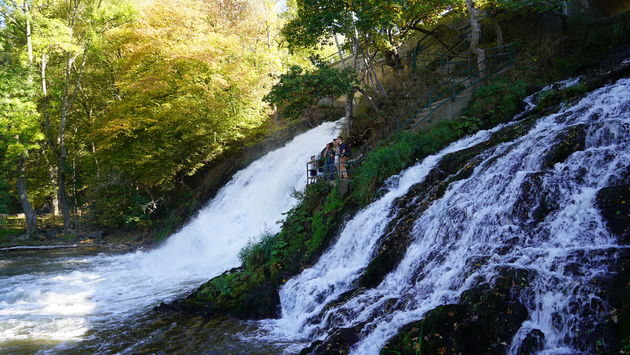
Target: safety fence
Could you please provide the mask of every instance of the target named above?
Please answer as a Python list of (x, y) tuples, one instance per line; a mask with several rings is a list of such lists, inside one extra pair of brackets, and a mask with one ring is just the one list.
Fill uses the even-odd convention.
[(402, 130), (414, 129), (424, 122), (431, 122), (433, 113), (448, 103), (458, 95), (467, 89), (472, 87), (492, 76), (501, 72), (513, 65), (514, 48), (511, 44), (489, 48), (485, 48), (485, 59), (479, 63), (476, 57), (469, 55), (449, 55), (425, 60), (428, 64), (437, 62), (441, 65), (436, 69), (447, 75), (445, 79), (435, 85), (435, 89), (430, 91), (419, 100), (417, 104), (405, 114), (397, 118), (395, 134)]

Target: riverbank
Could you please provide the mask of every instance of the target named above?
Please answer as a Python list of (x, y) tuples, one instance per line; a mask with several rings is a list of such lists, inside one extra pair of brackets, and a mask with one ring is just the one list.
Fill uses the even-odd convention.
[(2, 228), (0, 231), (0, 250), (25, 249), (31, 248), (34, 250), (49, 247), (53, 248), (66, 247), (84, 247), (97, 248), (100, 250), (108, 252), (124, 252), (133, 251), (141, 249), (150, 249), (158, 244), (156, 240), (146, 233), (130, 232), (114, 232), (105, 234), (101, 231), (80, 231), (73, 234), (64, 235), (61, 229), (43, 229), (30, 238), (25, 238), (23, 229), (17, 228)]

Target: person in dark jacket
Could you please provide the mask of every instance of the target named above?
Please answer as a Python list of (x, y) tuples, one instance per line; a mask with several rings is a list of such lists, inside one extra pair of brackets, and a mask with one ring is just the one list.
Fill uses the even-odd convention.
[(346, 162), (349, 158), (350, 154), (350, 151), (347, 144), (344, 142), (342, 137), (338, 137), (337, 140), (339, 143), (339, 157), (340, 155), (339, 165), (340, 177), (343, 179), (349, 179), (346, 167)]
[(317, 180), (318, 165), (318, 161), (315, 155), (313, 155), (308, 163), (308, 173), (309, 171), (308, 183), (315, 183)]
[(335, 170), (334, 171), (335, 151), (334, 144), (331, 142), (326, 145), (326, 149), (324, 153), (324, 159), (325, 171), (324, 173), (325, 179), (332, 181), (334, 180)]

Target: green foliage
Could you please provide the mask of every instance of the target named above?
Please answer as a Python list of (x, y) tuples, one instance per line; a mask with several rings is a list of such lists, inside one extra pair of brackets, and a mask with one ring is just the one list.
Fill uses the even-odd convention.
[(290, 118), (297, 119), (303, 114), (305, 110), (315, 105), (320, 99), (348, 95), (352, 94), (356, 85), (356, 75), (350, 67), (340, 70), (321, 64), (312, 70), (306, 70), (298, 66), (292, 66), (287, 73), (282, 74), (278, 81), (264, 98), (265, 101), (282, 107), (286, 116)]
[(10, 213), (9, 208), (15, 198), (10, 194), (10, 187), (8, 183), (4, 180), (0, 179), (0, 214), (8, 214)]
[[(180, 187), (183, 179), (231, 149), (236, 149), (260, 137), (269, 113), (262, 97), (268, 92), (273, 80), (289, 63), (302, 63), (300, 56), (290, 56), (278, 39), (282, 21), (275, 0), (261, 2), (184, 0), (116, 0), (108, 1), (86, 0), (74, 2), (53, 0), (28, 2), (0, 2), (0, 148), (2, 173), (15, 171), (15, 157), (29, 155), (27, 165), (29, 193), (39, 210), (50, 202), (57, 191), (53, 178), (57, 167), (62, 134), (67, 155), (65, 169), (69, 200), (78, 203), (76, 207), (91, 216), (89, 221), (101, 227), (142, 226), (153, 224), (141, 207), (152, 200), (159, 200)], [(27, 20), (32, 32), (33, 64), (29, 60), (26, 31)], [(65, 112), (65, 125), (62, 130), (61, 116)], [(1, 176), (7, 182), (15, 177)], [(42, 145), (42, 131), (47, 138)]]
[[(0, 149), (9, 161), (14, 161), (19, 157), (27, 157), (30, 151), (39, 148), (39, 142), (43, 139), (38, 120), (37, 106), (33, 100), (35, 93), (32, 81), (28, 81), (29, 69), (23, 66), (14, 58), (6, 58), (0, 69), (0, 142), (3, 146)], [(0, 51), (6, 47), (0, 46)]]
[(352, 198), (358, 203), (367, 205), (375, 196), (377, 190), (387, 178), (397, 173), (403, 169), (431, 154), (436, 152), (447, 144), (473, 132), (473, 128), (478, 128), (482, 125), (478, 119), (463, 117), (449, 122), (442, 121), (427, 131), (419, 134), (411, 133), (400, 133), (391, 138), (391, 143), (372, 150), (353, 174), (352, 189)]
[(275, 240), (276, 234), (269, 233), (267, 232), (262, 235), (257, 242), (250, 241), (239, 253), (239, 258), (243, 266), (248, 269), (254, 269), (263, 266), (265, 262), (271, 259), (273, 250), (275, 248), (282, 248), (287, 244), (282, 242), (278, 242)]
[(537, 107), (541, 109), (556, 105), (562, 102), (566, 102), (573, 98), (581, 96), (589, 91), (588, 85), (582, 83), (562, 89), (551, 89), (543, 92), (539, 95), (538, 99), (538, 103)]
[(459, 5), (457, 1), (447, 0), (414, 1), (378, 0), (365, 0), (354, 2), (336, 0), (316, 1), (308, 0), (299, 0), (297, 4), (297, 14), (285, 26), (282, 31), (289, 44), (290, 48), (314, 47), (318, 44), (326, 44), (334, 34), (340, 34), (349, 39), (355, 36), (355, 30), (359, 31), (359, 38), (369, 40), (371, 49), (382, 50), (391, 50), (396, 48), (410, 36), (414, 27), (435, 22), (447, 8)]
[(476, 90), (470, 105), (463, 111), (463, 115), (470, 117), (476, 117), (484, 120), (487, 125), (493, 125), (511, 118), (514, 115), (520, 111), (523, 99), (526, 95), (528, 87), (527, 83), (522, 79), (514, 79), (507, 75), (493, 80), (488, 84)]
[(16, 227), (12, 228), (7, 227), (3, 227), (1, 228), (0, 229), (0, 247), (5, 247), (14, 245), (15, 241), (15, 237), (16, 237), (24, 233), (24, 229)]
[(492, 11), (497, 11), (503, 14), (513, 15), (514, 14), (524, 12), (531, 13), (536, 12), (540, 13), (552, 11), (559, 13), (561, 12), (564, 1), (558, 0), (486, 0), (480, 2), (480, 6), (488, 8)]
[[(109, 111), (98, 120), (93, 137), (100, 149), (99, 153), (112, 169), (119, 172), (141, 186), (156, 189), (170, 189), (177, 175), (192, 174), (201, 166), (224, 152), (226, 147), (243, 139), (264, 121), (264, 106), (261, 99), (270, 81), (266, 75), (270, 68), (269, 61), (259, 61), (257, 51), (262, 45), (249, 39), (248, 35), (255, 36), (258, 29), (249, 28), (250, 17), (238, 9), (222, 9), (219, 3), (189, 0), (185, 8), (178, 1), (163, 1), (144, 8), (140, 19), (122, 30), (112, 34), (113, 48), (125, 54), (119, 65), (117, 86), (121, 100), (114, 101)], [(218, 14), (226, 11), (235, 17), (234, 21), (227, 21)], [(252, 50), (243, 50), (244, 43), (252, 46)]]
[(91, 202), (89, 215), (91, 222), (97, 225), (106, 226), (113, 228), (136, 228), (145, 227), (150, 224), (149, 216), (141, 207), (149, 203), (151, 200), (129, 184), (110, 184), (102, 186), (98, 189), (89, 191), (88, 197)]

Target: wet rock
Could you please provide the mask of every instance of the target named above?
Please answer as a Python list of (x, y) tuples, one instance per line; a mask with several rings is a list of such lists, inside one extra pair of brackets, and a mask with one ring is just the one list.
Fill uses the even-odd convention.
[(201, 286), (187, 298), (178, 300), (168, 304), (162, 304), (154, 309), (158, 311), (167, 312), (178, 312), (201, 315), (207, 318), (227, 316), (243, 319), (255, 319), (272, 318), (278, 316), (280, 300), (277, 286), (273, 283), (256, 280), (254, 275), (244, 273), (242, 268), (234, 268), (214, 278)]
[(628, 348), (630, 329), (630, 250), (626, 249), (619, 249), (617, 257), (620, 261), (611, 269), (611, 273), (599, 281), (599, 286), (602, 291), (599, 296), (608, 304), (602, 309), (598, 310), (600, 319), (603, 314), (605, 320), (598, 323), (598, 332), (584, 337), (585, 345), (597, 348), (593, 352), (613, 354), (617, 354), (628, 353)]
[(517, 353), (520, 354), (533, 354), (543, 349), (544, 345), (544, 341), (545, 337), (543, 332), (538, 329), (532, 329), (525, 337), (521, 344)]
[(630, 244), (630, 184), (611, 186), (603, 188), (598, 191), (596, 201), (602, 215), (610, 231), (618, 236), (621, 242), (626, 245)]
[(532, 276), (526, 269), (510, 270), (504, 269), (494, 285), (483, 284), (466, 291), (461, 295), (459, 304), (440, 306), (426, 313), (423, 319), (409, 324), (401, 329), (398, 334), (390, 339), (382, 350), (380, 354), (504, 354), (507, 350), (512, 339), (522, 324), (528, 317), (528, 309), (513, 297), (515, 287)]
[(565, 161), (569, 156), (575, 152), (585, 150), (586, 129), (586, 125), (580, 124), (582, 125), (576, 125), (560, 133), (557, 137), (557, 143), (548, 153), (543, 159), (543, 168), (552, 168), (557, 163)]
[(495, 281), (495, 286), (500, 292), (505, 293), (509, 292), (516, 287), (527, 287), (535, 275), (534, 274), (535, 271), (527, 269), (522, 268), (508, 267), (504, 267), (498, 269), (499, 275)]
[(437, 307), (426, 314), (424, 320), (419, 322), (414, 322), (402, 328), (397, 335), (390, 339), (381, 351), (381, 354), (415, 354), (419, 353), (424, 354), (455, 353), (457, 349), (457, 343), (455, 338), (464, 345), (472, 345), (478, 340), (474, 332), (467, 332), (468, 325), (463, 322), (470, 316), (467, 305), (457, 304), (450, 304)]
[(530, 228), (534, 227), (544, 220), (549, 213), (558, 208), (558, 205), (554, 198), (554, 194), (544, 189), (542, 183), (544, 176), (543, 172), (528, 173), (524, 178), (521, 186), (519, 195), (514, 204), (511, 212), (515, 216), (515, 220), (520, 222), (524, 228)]
[(360, 326), (355, 327), (336, 329), (325, 341), (316, 341), (308, 347), (302, 350), (299, 354), (304, 355), (317, 354), (322, 355), (345, 354), (349, 353), (350, 347), (359, 340), (359, 332)]

